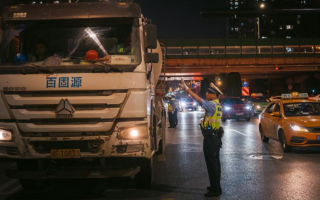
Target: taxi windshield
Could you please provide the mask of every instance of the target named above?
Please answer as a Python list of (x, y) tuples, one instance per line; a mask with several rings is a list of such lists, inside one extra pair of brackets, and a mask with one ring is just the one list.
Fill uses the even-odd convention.
[(252, 100), (252, 102), (270, 102), (270, 100), (265, 98), (266, 97), (253, 97)]
[(60, 65), (65, 62), (76, 61), (75, 64), (80, 64), (81, 61), (104, 59), (108, 65), (136, 65), (140, 64), (141, 56), (139, 29), (138, 19), (132, 18), (114, 18), (112, 19), (107, 19), (65, 20), (37, 21), (25, 21), (10, 22), (2, 32), (1, 49), (1, 63), (4, 64), (16, 63), (16, 55), (23, 55), (24, 62), (36, 63), (40, 64), (50, 58), (55, 57), (61, 59)]
[(294, 116), (305, 116), (320, 115), (320, 103), (292, 103), (288, 104), (283, 104), (284, 108), (285, 116), (289, 117)]

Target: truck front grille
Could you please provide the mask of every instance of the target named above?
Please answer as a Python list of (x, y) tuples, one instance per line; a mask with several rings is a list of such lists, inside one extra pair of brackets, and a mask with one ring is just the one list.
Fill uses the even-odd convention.
[[(127, 95), (127, 91), (122, 90), (120, 91), (61, 91), (39, 92), (6, 92), (5, 97), (10, 107), (12, 112), (18, 123), (20, 130), (24, 133), (41, 133), (84, 132), (102, 132), (109, 131), (112, 127), (113, 123), (120, 113), (120, 109)], [(62, 100), (67, 100), (74, 109), (74, 113), (66, 114), (63, 112), (59, 115), (58, 107)]]

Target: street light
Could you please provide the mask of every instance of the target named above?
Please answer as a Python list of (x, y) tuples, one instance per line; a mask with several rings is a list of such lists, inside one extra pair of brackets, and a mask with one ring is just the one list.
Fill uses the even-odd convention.
[[(262, 38), (260, 36), (260, 19), (258, 16), (257, 19), (258, 23), (257, 21), (258, 25), (258, 39)], [(261, 5), (260, 3), (260, 8), (263, 9), (265, 8), (265, 4), (263, 2)]]

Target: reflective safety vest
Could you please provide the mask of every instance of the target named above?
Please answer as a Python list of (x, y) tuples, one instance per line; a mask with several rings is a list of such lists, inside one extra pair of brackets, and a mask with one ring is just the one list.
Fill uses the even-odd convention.
[(211, 116), (207, 116), (207, 111), (205, 114), (205, 119), (201, 123), (202, 128), (207, 129), (207, 127), (211, 127), (213, 129), (218, 128), (216, 129), (220, 128), (221, 121), (222, 117), (222, 108), (220, 104), (218, 99), (213, 101), (212, 101), (215, 106), (215, 113)]
[(172, 112), (173, 110), (173, 105), (172, 107), (171, 103), (168, 103), (168, 112)]
[[(123, 44), (118, 44), (117, 47), (118, 51), (117, 52), (121, 54), (124, 53), (126, 52), (124, 52), (124, 48)], [(127, 47), (132, 49), (131, 50), (129, 55), (134, 55), (134, 47), (131, 48), (131, 47)]]

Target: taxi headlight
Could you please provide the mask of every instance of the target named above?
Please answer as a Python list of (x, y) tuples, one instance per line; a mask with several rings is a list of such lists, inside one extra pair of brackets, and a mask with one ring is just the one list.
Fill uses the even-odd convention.
[(291, 128), (295, 131), (308, 132), (309, 132), (309, 130), (303, 127), (302, 127), (295, 125), (291, 125)]
[(12, 133), (11, 132), (6, 130), (0, 129), (0, 141), (11, 141), (12, 139)]
[(231, 107), (225, 106), (227, 107), (224, 107), (225, 110), (231, 110)]
[(147, 125), (140, 125), (142, 126), (138, 126), (130, 128), (121, 129), (119, 134), (118, 137), (119, 139), (126, 140), (134, 140), (147, 139), (148, 137), (148, 130)]

